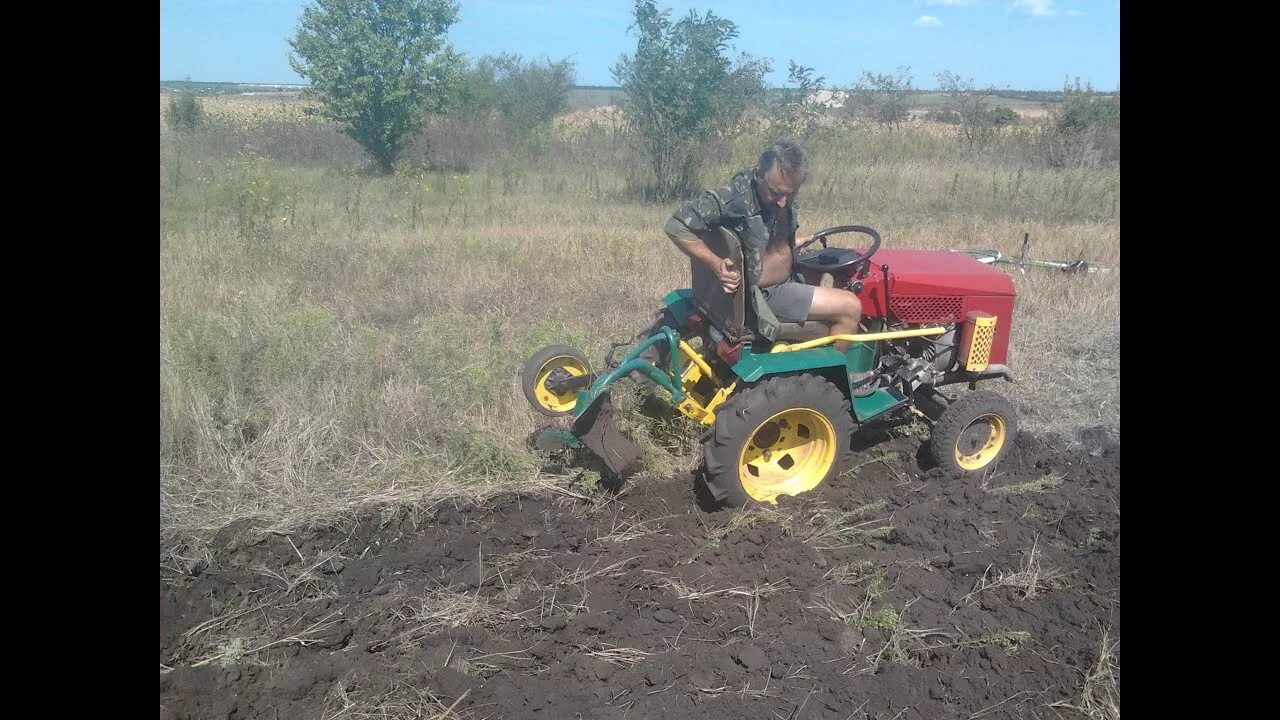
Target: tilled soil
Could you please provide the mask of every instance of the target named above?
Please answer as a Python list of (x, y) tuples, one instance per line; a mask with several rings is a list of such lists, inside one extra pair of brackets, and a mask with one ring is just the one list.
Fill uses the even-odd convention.
[(1079, 717), (1087, 700), (1119, 699), (1120, 576), (1119, 445), (1095, 433), (1073, 452), (1022, 432), (1009, 455), (989, 477), (952, 477), (927, 467), (918, 439), (881, 436), (861, 452), (858, 467), (800, 499), (786, 498), (777, 509), (707, 512), (699, 508), (691, 476), (631, 485), (617, 498), (505, 497), (480, 505), (439, 505), (429, 510), (378, 513), (338, 527), (286, 536), (231, 525), (214, 540), (212, 561), (191, 561), (163, 574), (160, 585), (160, 701), (162, 718), (678, 718), (889, 719)]

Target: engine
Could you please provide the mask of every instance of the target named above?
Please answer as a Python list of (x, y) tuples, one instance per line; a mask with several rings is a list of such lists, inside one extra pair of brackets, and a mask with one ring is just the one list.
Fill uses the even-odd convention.
[[(956, 351), (969, 340), (960, 329), (977, 314), (995, 331), (991, 336), (987, 362), (998, 365), (1006, 362), (1016, 294), (1012, 278), (1004, 272), (963, 253), (929, 250), (881, 249), (854, 276), (833, 278), (834, 286), (852, 289), (861, 298), (864, 319), (886, 319), (890, 329), (929, 326), (947, 326), (948, 334), (908, 343), (904, 355), (922, 360), (938, 372), (952, 371), (960, 359)], [(819, 277), (813, 277), (806, 280), (818, 285)]]

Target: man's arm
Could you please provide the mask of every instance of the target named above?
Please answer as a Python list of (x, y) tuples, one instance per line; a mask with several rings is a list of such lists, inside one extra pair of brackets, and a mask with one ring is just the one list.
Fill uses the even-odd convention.
[(694, 260), (711, 267), (719, 265), (722, 259), (710, 250), (701, 238), (679, 223), (671, 221), (664, 230), (669, 238), (677, 248)]
[(700, 234), (720, 225), (722, 208), (719, 198), (712, 192), (707, 192), (699, 199), (680, 208), (669, 220), (664, 231), (675, 246), (694, 261), (703, 263), (714, 271), (721, 282), (726, 293), (736, 292), (741, 272), (730, 259), (718, 257), (701, 239)]

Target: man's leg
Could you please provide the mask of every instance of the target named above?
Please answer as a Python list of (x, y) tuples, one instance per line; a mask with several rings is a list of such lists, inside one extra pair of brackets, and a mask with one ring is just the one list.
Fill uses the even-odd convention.
[[(834, 288), (814, 287), (812, 303), (807, 319), (829, 322), (833, 335), (857, 333), (862, 311), (860, 299), (850, 291)], [(841, 354), (848, 351), (849, 341), (837, 341), (833, 345)]]

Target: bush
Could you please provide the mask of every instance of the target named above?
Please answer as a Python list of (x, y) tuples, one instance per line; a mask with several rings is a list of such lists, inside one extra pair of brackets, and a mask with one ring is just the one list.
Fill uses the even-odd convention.
[(724, 54), (729, 42), (738, 36), (737, 25), (708, 11), (703, 17), (693, 11), (679, 22), (671, 23), (665, 11), (659, 11), (652, 0), (635, 0), (634, 13), (638, 39), (635, 54), (622, 57), (612, 70), (615, 79), (625, 92), (623, 108), (640, 141), (641, 151), (648, 163), (645, 174), (650, 178), (638, 189), (646, 199), (663, 201), (689, 196), (698, 189), (699, 171), (708, 144), (725, 136), (724, 125), (740, 118), (748, 103), (764, 95), (763, 75), (769, 71), (768, 63), (743, 54), (735, 65)]
[(567, 107), (569, 93), (573, 86), (575, 67), (571, 60), (549, 61), (525, 61), (518, 55), (502, 54), (482, 57), (463, 76), (459, 100), (464, 112), (483, 117), (496, 113), (507, 128), (526, 136), (538, 128), (546, 126), (553, 118)]
[(1018, 114), (1013, 110), (1006, 106), (995, 106), (987, 109), (988, 120), (991, 125), (998, 127), (1016, 124), (1018, 121)]
[(949, 109), (944, 108), (929, 110), (925, 115), (926, 120), (947, 124), (958, 125), (961, 121), (960, 115), (956, 111)]
[(183, 131), (194, 129), (202, 123), (204, 116), (202, 103), (194, 92), (180, 91), (170, 95), (167, 106), (168, 114), (167, 120), (170, 127), (176, 130)]
[(1112, 96), (1098, 96), (1089, 85), (1082, 87), (1077, 79), (1074, 86), (1064, 86), (1064, 102), (1052, 109), (1049, 122), (1041, 130), (1038, 145), (1041, 160), (1053, 167), (1087, 167), (1118, 166), (1120, 150), (1120, 97), (1118, 91)]
[(1054, 114), (1055, 124), (1060, 132), (1082, 131), (1092, 128), (1112, 129), (1119, 130), (1120, 122), (1120, 104), (1119, 93), (1108, 97), (1098, 97), (1089, 85), (1082, 88), (1077, 80), (1074, 88), (1068, 86), (1064, 88), (1064, 100)]
[(901, 123), (909, 119), (909, 109), (918, 93), (915, 89), (909, 67), (899, 67), (895, 74), (879, 74), (865, 71), (850, 93), (854, 101), (852, 107), (856, 113), (890, 128), (900, 128)]
[(798, 65), (793, 60), (789, 62), (789, 82), (792, 86), (779, 93), (777, 102), (771, 113), (773, 122), (769, 130), (770, 136), (778, 135), (804, 139), (808, 139), (820, 125), (824, 110), (823, 104), (808, 101), (811, 95), (822, 88), (825, 78), (813, 76), (814, 68)]

